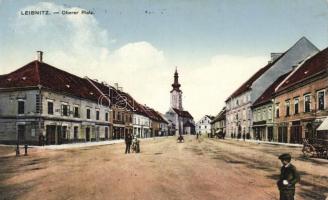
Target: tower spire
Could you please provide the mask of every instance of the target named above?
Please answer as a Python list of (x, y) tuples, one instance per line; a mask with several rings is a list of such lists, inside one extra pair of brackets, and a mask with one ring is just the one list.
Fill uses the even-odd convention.
[(177, 67), (176, 68), (174, 75), (174, 83), (172, 84), (173, 90), (180, 91), (180, 86), (182, 85), (180, 85), (178, 80), (179, 76), (178, 74)]

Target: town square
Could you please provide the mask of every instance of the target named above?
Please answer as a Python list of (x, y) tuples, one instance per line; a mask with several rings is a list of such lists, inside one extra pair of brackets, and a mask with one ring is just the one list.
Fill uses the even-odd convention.
[(51, 149), (33, 148), (28, 152), (28, 156), (21, 156), (20, 160), (13, 156), (12, 148), (1, 147), (1, 182), (0, 193), (3, 199), (211, 199), (245, 199), (246, 194), (248, 199), (278, 199), (278, 192), (276, 185), (279, 175), (280, 164), (278, 157), (281, 152), (290, 152), (293, 157), (292, 161), (298, 168), (301, 174), (301, 182), (297, 189), (296, 199), (325, 199), (328, 191), (327, 187), (328, 181), (327, 172), (328, 160), (304, 157), (300, 147), (293, 147), (240, 141), (207, 139), (207, 137), (196, 139), (196, 136), (187, 136), (184, 143), (177, 143), (175, 137), (154, 138), (141, 141), (141, 153), (124, 155), (124, 147), (123, 143), (118, 144), (77, 148), (59, 149)]
[(0, 5), (0, 51), (0, 199), (168, 199), (295, 200), (328, 200), (328, 0), (275, 1), (263, 0), (236, 1), (216, 0), (196, 1), (92, 1), (78, 0), (74, 1), (58, 0), (50, 2), (36, 0), (24, 1), (1, 0)]

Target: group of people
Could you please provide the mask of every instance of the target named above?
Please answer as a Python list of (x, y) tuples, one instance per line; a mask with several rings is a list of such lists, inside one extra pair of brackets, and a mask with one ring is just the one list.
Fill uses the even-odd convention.
[(126, 145), (125, 154), (130, 153), (131, 149), (131, 145), (132, 147), (132, 151), (138, 153), (140, 152), (140, 144), (138, 139), (136, 135), (133, 138), (132, 134), (126, 134), (125, 137), (125, 143)]

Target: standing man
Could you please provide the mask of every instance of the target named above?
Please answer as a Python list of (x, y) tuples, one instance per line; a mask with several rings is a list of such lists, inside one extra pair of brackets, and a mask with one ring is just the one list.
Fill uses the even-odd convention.
[(130, 153), (130, 147), (132, 142), (132, 138), (131, 134), (127, 133), (125, 135), (125, 141), (126, 147), (125, 154)]
[(291, 164), (291, 155), (287, 153), (280, 155), (279, 158), (282, 164), (280, 177), (278, 183), (277, 181), (278, 188), (280, 192), (280, 200), (294, 200), (295, 190), (295, 184), (300, 181), (300, 177), (298, 172), (297, 171), (295, 166)]

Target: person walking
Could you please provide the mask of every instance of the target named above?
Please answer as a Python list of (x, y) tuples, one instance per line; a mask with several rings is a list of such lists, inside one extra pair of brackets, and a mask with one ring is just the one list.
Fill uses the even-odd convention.
[(125, 154), (130, 153), (130, 149), (132, 141), (132, 137), (130, 133), (129, 135), (128, 132), (125, 136), (125, 143), (126, 145)]
[(284, 154), (283, 154), (278, 157), (280, 160), (282, 164), (281, 170), (280, 177), (277, 183), (278, 188), (280, 192), (280, 200), (294, 200), (295, 190), (295, 184), (299, 182), (300, 180), (300, 176), (298, 172), (297, 171), (295, 166), (291, 164), (291, 155), (287, 153), (286, 153)]
[(43, 134), (40, 134), (39, 137), (39, 146), (44, 146), (45, 140), (45, 138)]

